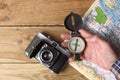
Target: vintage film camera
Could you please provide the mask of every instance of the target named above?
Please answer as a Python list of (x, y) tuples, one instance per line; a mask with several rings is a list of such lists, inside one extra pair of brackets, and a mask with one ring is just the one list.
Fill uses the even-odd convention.
[(33, 57), (38, 61), (47, 67), (53, 72), (57, 74), (61, 71), (68, 61), (68, 59), (71, 55), (67, 49), (65, 49), (62, 47), (56, 42), (51, 40), (45, 36), (41, 33), (38, 33), (33, 39), (27, 48), (26, 47), (25, 53), (29, 58), (33, 58)]

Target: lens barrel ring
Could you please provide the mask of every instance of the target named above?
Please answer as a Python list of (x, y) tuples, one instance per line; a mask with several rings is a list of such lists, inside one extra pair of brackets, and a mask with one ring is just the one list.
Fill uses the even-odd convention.
[(53, 53), (49, 50), (42, 50), (40, 55), (40, 59), (44, 62), (51, 62), (53, 58)]

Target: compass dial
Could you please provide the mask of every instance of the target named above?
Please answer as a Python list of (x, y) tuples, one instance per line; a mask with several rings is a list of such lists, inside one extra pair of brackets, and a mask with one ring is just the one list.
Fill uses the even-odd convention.
[(79, 54), (83, 51), (85, 47), (85, 43), (83, 39), (79, 37), (72, 37), (68, 42), (68, 49), (73, 53), (79, 53)]

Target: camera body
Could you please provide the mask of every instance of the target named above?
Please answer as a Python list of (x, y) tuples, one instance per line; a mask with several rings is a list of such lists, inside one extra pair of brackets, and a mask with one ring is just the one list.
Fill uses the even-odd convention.
[(25, 52), (25, 53), (29, 58), (33, 58), (33, 57), (38, 61), (47, 67), (53, 72), (57, 74), (62, 70), (68, 61), (68, 60), (71, 55), (71, 53), (66, 49), (65, 49), (62, 47), (56, 42), (51, 40), (45, 36), (41, 33), (38, 33), (33, 39), (26, 49)]

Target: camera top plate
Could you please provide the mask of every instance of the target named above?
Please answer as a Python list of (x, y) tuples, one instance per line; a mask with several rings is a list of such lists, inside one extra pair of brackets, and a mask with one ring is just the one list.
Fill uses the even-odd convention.
[(51, 40), (45, 36), (41, 33), (38, 33), (34, 38), (25, 51), (25, 54), (31, 58), (35, 56), (38, 52), (39, 50), (42, 46), (42, 44), (43, 46), (45, 42), (50, 45), (52, 46), (50, 47), (54, 47), (56, 50), (64, 52), (63, 53), (63, 54), (69, 57), (72, 55), (69, 53), (70, 52), (60, 46), (57, 42)]

